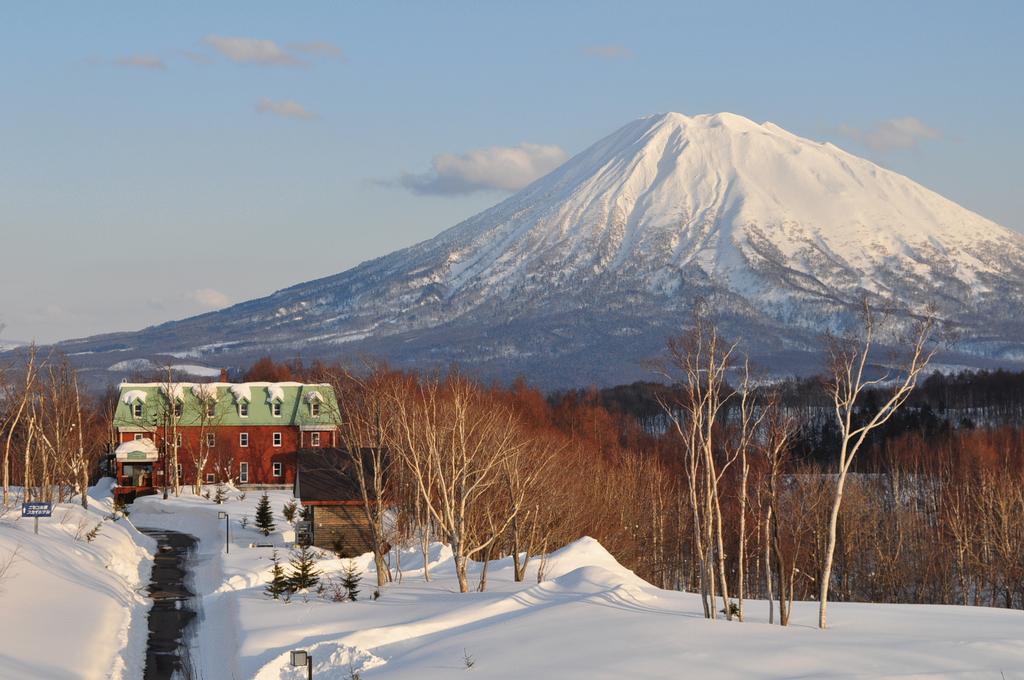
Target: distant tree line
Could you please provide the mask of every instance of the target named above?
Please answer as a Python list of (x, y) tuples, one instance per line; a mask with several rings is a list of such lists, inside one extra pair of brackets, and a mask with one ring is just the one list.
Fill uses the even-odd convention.
[[(513, 556), (517, 579), (544, 578), (546, 553), (585, 535), (597, 539), (624, 565), (658, 586), (702, 593), (705, 616), (742, 620), (751, 599), (770, 600), (772, 620), (788, 624), (790, 604), (798, 599), (964, 604), (1024, 608), (1024, 374), (998, 371), (926, 375), (930, 346), (926, 325), (902, 343), (905, 353), (890, 360), (891, 374), (874, 359), (872, 341), (882, 324), (867, 311), (860, 333), (828, 340), (829, 372), (820, 378), (769, 383), (757, 379), (738, 345), (722, 337), (709, 317), (696, 317), (692, 328), (669, 342), (660, 370), (663, 382), (544, 394), (521, 379), (508, 387), (483, 384), (455, 371), (427, 374), (396, 370), (384, 364), (347, 365), (259, 360), (242, 376), (246, 380), (330, 382), (338, 395), (340, 438), (352, 455), (375, 548), (379, 586), (402, 577), (399, 547), (418, 548), (427, 559), (431, 540), (451, 545), (462, 591), (487, 588), (487, 570), (470, 583), (468, 564)], [(0, 375), (0, 439), (5, 487), (27, 484), (26, 496), (81, 494), (84, 478), (78, 460), (86, 460), (92, 477), (104, 449), (109, 449), (113, 399), (76, 396), (76, 375), (62, 359), (33, 360), (28, 369), (10, 367)], [(81, 409), (82, 445), (70, 426)]]

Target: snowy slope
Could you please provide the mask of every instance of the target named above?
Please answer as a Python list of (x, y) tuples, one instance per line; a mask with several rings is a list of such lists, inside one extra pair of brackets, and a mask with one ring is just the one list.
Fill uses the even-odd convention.
[[(1024, 616), (1018, 611), (990, 608), (834, 603), (830, 608), (832, 629), (817, 631), (815, 603), (796, 603), (791, 627), (767, 626), (767, 604), (748, 600), (746, 623), (703, 620), (698, 595), (658, 590), (623, 567), (596, 540), (584, 538), (551, 554), (539, 583), (535, 558), (525, 583), (514, 583), (510, 559), (491, 563), (487, 591), (458, 594), (450, 550), (439, 543), (430, 546), (430, 583), (424, 581), (422, 560), (416, 550), (402, 552), (402, 582), (386, 586), (379, 600), (373, 600), (372, 559), (367, 554), (356, 561), (364, 572), (360, 600), (341, 604), (314, 592), (294, 595), (289, 602), (271, 600), (264, 594), (273, 548), (251, 547), (251, 543), (269, 541), (285, 559), (294, 534), (281, 517), (281, 506), (292, 497), (286, 491), (269, 491), (278, 528), (265, 540), (251, 525), (259, 494), (232, 491), (224, 506), (185, 491), (181, 498), (144, 497), (131, 506), (133, 523), (187, 532), (199, 538), (189, 586), (197, 593), (195, 629), (187, 636), (196, 677), (283, 680), (305, 678), (305, 673), (287, 665), (290, 649), (312, 651), (316, 678), (348, 678), (353, 670), (365, 680), (396, 678), (450, 678), (465, 671), (464, 655), (473, 657), (475, 676), (496, 680), (532, 678), (936, 678), (1021, 680), (1024, 676)], [(93, 544), (73, 541), (68, 528), (86, 516), (70, 506), (62, 506), (68, 517), (43, 527), (37, 539), (20, 521), (0, 523), (0, 552), (20, 543), (25, 557), (0, 599), (0, 678), (141, 678), (139, 659), (147, 632), (130, 584), (152, 549), (151, 540), (110, 521)], [(326, 557), (317, 563), (326, 579), (337, 578), (344, 562)], [(220, 510), (230, 513), (231, 547), (226, 554)], [(480, 564), (471, 564), (471, 578), (479, 578)]]
[(849, 323), (851, 306), (865, 294), (884, 300), (902, 316), (922, 313), (929, 304), (958, 332), (957, 363), (1014, 362), (1024, 358), (1024, 237), (979, 216), (903, 177), (833, 146), (798, 137), (771, 123), (759, 124), (730, 113), (688, 117), (667, 112), (627, 124), (512, 197), (425, 242), (366, 263), (338, 275), (299, 285), (222, 311), (137, 332), (65, 344), (69, 351), (120, 351), (119, 359), (163, 353), (215, 361), (274, 351), (280, 355), (374, 352), (406, 364), (457, 362), (503, 378), (521, 371), (571, 385), (647, 375), (639, 368), (687, 318), (697, 298), (708, 299), (732, 336), (746, 340), (747, 350), (786, 372), (818, 350), (821, 331)]
[[(145, 618), (150, 604), (143, 591), (149, 581), (154, 543), (124, 519), (109, 521), (112, 509), (109, 480), (104, 480), (101, 487), (92, 489), (88, 512), (77, 503), (54, 504), (53, 517), (39, 519), (39, 536), (33, 533), (33, 520), (20, 518), (20, 498), (4, 513), (0, 511), (0, 566), (16, 551), (13, 563), (0, 583), (0, 680), (85, 678), (89, 680), (142, 678), (147, 631)], [(99, 533), (90, 543), (84, 535), (99, 524)]]

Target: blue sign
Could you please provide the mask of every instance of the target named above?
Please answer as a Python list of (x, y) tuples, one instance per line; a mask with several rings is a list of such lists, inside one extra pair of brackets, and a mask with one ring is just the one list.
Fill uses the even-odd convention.
[(52, 504), (48, 502), (27, 502), (22, 504), (22, 517), (50, 517), (52, 514)]

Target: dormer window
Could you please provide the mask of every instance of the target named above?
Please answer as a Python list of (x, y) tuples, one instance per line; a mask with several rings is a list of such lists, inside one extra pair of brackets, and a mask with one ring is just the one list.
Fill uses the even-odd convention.
[(241, 401), (238, 406), (239, 410), (239, 416), (243, 418), (249, 417), (249, 404), (245, 401)]
[(208, 401), (206, 404), (206, 416), (210, 418), (215, 417), (216, 403), (212, 401)]
[(311, 416), (315, 418), (320, 416), (320, 403), (315, 401), (310, 403), (310, 410)]
[(276, 401), (272, 405), (272, 413), (274, 417), (281, 417), (282, 413), (282, 406), (280, 402)]
[(175, 402), (174, 407), (174, 418), (180, 418), (183, 413), (183, 406), (182, 402)]
[(141, 418), (143, 414), (143, 406), (142, 402), (135, 402), (132, 407), (133, 411), (133, 418)]

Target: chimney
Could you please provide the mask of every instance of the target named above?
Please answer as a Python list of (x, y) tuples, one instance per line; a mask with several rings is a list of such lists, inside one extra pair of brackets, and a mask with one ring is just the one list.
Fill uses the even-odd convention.
[(221, 368), (220, 373), (220, 382), (224, 383), (229, 382), (228, 374), (228, 370), (225, 368)]

